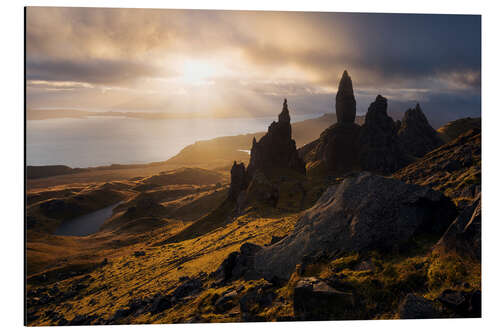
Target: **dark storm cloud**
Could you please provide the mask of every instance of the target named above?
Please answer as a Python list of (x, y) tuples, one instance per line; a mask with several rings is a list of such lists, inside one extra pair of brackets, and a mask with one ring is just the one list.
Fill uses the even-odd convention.
[(125, 60), (91, 59), (80, 60), (27, 60), (27, 80), (60, 81), (65, 81), (84, 82), (94, 84), (114, 84), (128, 82), (143, 77), (164, 76), (172, 73), (165, 73), (165, 69), (142, 63)]
[[(90, 101), (107, 106), (119, 105), (121, 109), (132, 105), (136, 108), (166, 105), (179, 109), (195, 94), (208, 102), (200, 104), (200, 109), (241, 111), (251, 113), (276, 112), (269, 107), (281, 104), (280, 99), (287, 96), (297, 102), (297, 112), (332, 112), (332, 102), (341, 73), (347, 68), (353, 79), (359, 114), (363, 113), (378, 93), (387, 96), (395, 109), (403, 111), (417, 101), (428, 104), (429, 111), (453, 119), (453, 115), (476, 114), (480, 113), (481, 63), (481, 16), (387, 14), (224, 11), (68, 8), (29, 8), (27, 18), (27, 77), (32, 83), (29, 88), (40, 107), (57, 106), (57, 100), (88, 107)], [(91, 94), (99, 94), (110, 86), (127, 89), (93, 99)], [(145, 93), (157, 89), (156, 96)], [(194, 71), (185, 61), (194, 63)], [(208, 82), (213, 85), (199, 86)]]
[[(429, 15), (317, 13), (308, 15), (307, 19), (319, 26), (318, 33), (323, 35), (325, 42), (322, 48), (310, 50), (288, 50), (276, 44), (261, 44), (258, 40), (254, 40), (255, 44), (246, 48), (247, 53), (254, 61), (271, 65), (282, 63), (295, 63), (318, 72), (322, 81), (331, 84), (338, 83), (339, 73), (338, 66), (343, 67), (365, 75), (356, 78), (361, 85), (388, 85), (413, 82), (413, 86), (420, 79), (438, 78), (463, 80), (463, 86), (474, 88), (480, 87), (481, 49), (481, 16), (461, 15)], [(336, 44), (337, 35), (341, 35), (343, 43), (349, 42), (350, 46), (345, 50), (339, 50), (344, 46)], [(327, 42), (330, 31), (331, 41)], [(314, 40), (319, 36), (311, 36)]]

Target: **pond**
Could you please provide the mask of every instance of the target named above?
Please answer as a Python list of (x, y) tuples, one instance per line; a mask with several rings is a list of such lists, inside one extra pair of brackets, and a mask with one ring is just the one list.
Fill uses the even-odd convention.
[(57, 229), (54, 234), (56, 235), (73, 236), (84, 236), (92, 234), (98, 232), (101, 226), (107, 219), (111, 217), (113, 213), (113, 209), (118, 206), (122, 202), (119, 202), (114, 204), (95, 211), (75, 218), (73, 219), (62, 222)]

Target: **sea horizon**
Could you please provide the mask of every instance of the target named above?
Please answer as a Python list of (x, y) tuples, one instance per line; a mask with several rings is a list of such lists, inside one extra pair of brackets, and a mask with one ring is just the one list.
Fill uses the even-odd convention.
[[(166, 161), (177, 154), (187, 146), (199, 141), (208, 140), (225, 136), (243, 135), (260, 132), (265, 132), (272, 121), (277, 120), (275, 116), (219, 118), (182, 118), (160, 119), (145, 119), (111, 116), (91, 116), (79, 118), (57, 118), (38, 120), (27, 120), (26, 152), (27, 150), (26, 166), (35, 166), (63, 165), (74, 168), (84, 168), (106, 166), (114, 164), (143, 164)], [(320, 117), (329, 112), (321, 113), (292, 115), (292, 123)], [(126, 138), (134, 138), (133, 142)]]

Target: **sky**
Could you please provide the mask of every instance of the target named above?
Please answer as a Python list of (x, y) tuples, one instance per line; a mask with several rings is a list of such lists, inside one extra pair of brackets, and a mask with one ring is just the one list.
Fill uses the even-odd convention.
[(59, 110), (61, 116), (72, 110), (162, 113), (192, 117), (256, 117), (274, 115), (280, 112), (283, 97), (287, 98), (291, 112), (298, 114), (320, 114), (334, 111), (334, 101), (338, 83), (344, 69), (348, 70), (353, 80), (358, 114), (364, 114), (378, 93), (388, 98), (390, 112), (397, 114), (419, 103), (433, 125), (467, 116), (481, 116), (481, 17), (473, 15), (423, 15), (401, 14), (180, 10), (29, 7), (26, 19), (26, 69), (28, 113), (43, 110)]

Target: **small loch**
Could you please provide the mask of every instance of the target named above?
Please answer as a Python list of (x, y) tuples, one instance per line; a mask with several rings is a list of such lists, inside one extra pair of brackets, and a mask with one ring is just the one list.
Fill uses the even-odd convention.
[(73, 219), (62, 222), (56, 230), (54, 234), (56, 235), (69, 236), (86, 236), (98, 232), (101, 226), (107, 219), (111, 217), (113, 213), (113, 209), (118, 206), (122, 202), (119, 202), (114, 204), (95, 211), (75, 218)]

